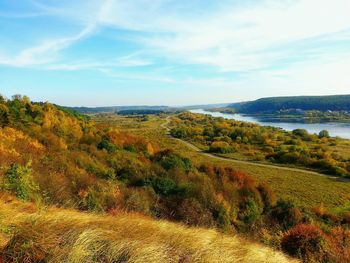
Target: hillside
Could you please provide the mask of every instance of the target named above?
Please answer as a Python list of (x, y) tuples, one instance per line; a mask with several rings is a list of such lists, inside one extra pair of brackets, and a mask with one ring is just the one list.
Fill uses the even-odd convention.
[[(236, 257), (246, 263), (243, 253), (236, 256), (214, 244), (202, 243), (208, 233), (213, 233), (213, 229), (226, 234), (233, 243), (236, 233), (244, 234), (251, 240), (259, 241), (276, 249), (280, 249), (292, 256), (301, 258), (306, 262), (343, 262), (350, 258), (350, 244), (344, 241), (350, 234), (347, 228), (349, 221), (346, 207), (336, 212), (331, 212), (321, 207), (315, 212), (297, 206), (289, 200), (278, 199), (269, 184), (233, 167), (206, 161), (199, 163), (196, 157), (190, 157), (176, 150), (178, 145), (163, 146), (163, 140), (169, 140), (162, 125), (173, 115), (144, 118), (106, 114), (94, 116), (93, 120), (76, 112), (47, 103), (33, 103), (28, 97), (16, 96), (11, 101), (0, 97), (0, 199), (3, 203), (0, 230), (3, 245), (0, 254), (9, 262), (41, 262), (46, 262), (58, 257), (73, 257), (81, 261), (81, 257), (92, 257), (95, 262), (114, 262), (119, 252), (126, 257), (149, 250), (158, 250), (159, 246), (165, 249), (158, 257), (186, 257), (176, 262), (202, 262), (196, 258), (204, 258), (204, 262), (214, 262), (222, 254), (228, 259)], [(165, 229), (170, 232), (160, 239), (154, 234), (144, 240), (147, 246), (141, 246), (139, 241), (135, 241), (131, 232), (123, 232), (125, 221), (130, 222), (130, 228), (126, 222), (124, 228), (147, 233), (157, 233)], [(193, 237), (198, 250), (188, 247), (185, 253), (182, 247), (170, 242), (173, 236), (172, 227), (185, 235), (186, 247)], [(131, 255), (116, 251), (118, 242), (129, 244), (132, 249)], [(102, 246), (107, 254), (91, 255), (91, 251), (86, 250), (85, 244), (97, 249)], [(186, 228), (159, 220), (171, 221), (198, 228)], [(152, 225), (148, 231), (141, 222)], [(140, 258), (127, 262), (143, 262)], [(97, 229), (97, 236), (89, 235)], [(211, 244), (216, 252), (210, 252)], [(298, 242), (290, 243), (295, 237)], [(27, 217), (27, 212), (35, 214)], [(109, 238), (105, 244), (105, 235)], [(64, 239), (59, 238), (63, 232)], [(193, 126), (193, 131), (199, 130)], [(220, 240), (226, 239), (220, 235)], [(148, 131), (140, 128), (147, 127)]]
[(264, 113), (272, 113), (281, 110), (293, 109), (310, 110), (329, 111), (327, 110), (336, 111), (350, 111), (350, 95), (333, 95), (331, 96), (306, 96), (284, 97), (276, 97), (262, 98), (257, 100), (244, 103), (240, 104), (231, 104), (230, 107), (235, 108), (240, 112), (249, 114)]
[(298, 261), (289, 259), (283, 255), (270, 249), (235, 236), (223, 235), (214, 230), (210, 230), (199, 228), (189, 228), (179, 224), (175, 224), (164, 221), (156, 221), (142, 215), (121, 213), (113, 216), (109, 215), (100, 215), (83, 213), (65, 209), (50, 208), (41, 210), (32, 205), (1, 197), (0, 204), (0, 229), (16, 229), (13, 234), (11, 230), (5, 234), (0, 234), (0, 262), (17, 262), (128, 262), (132, 263), (140, 262), (206, 262), (211, 263), (218, 262), (260, 262), (285, 263)]

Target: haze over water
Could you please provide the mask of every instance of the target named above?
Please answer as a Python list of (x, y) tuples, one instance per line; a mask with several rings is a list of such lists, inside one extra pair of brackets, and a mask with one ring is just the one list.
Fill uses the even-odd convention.
[(318, 134), (321, 130), (325, 130), (329, 131), (330, 135), (334, 137), (338, 136), (343, 138), (350, 139), (350, 123), (341, 123), (337, 122), (327, 123), (307, 123), (285, 122), (276, 122), (264, 121), (260, 119), (250, 116), (239, 114), (229, 114), (225, 113), (215, 112), (206, 111), (202, 109), (198, 109), (194, 110), (190, 110), (190, 112), (195, 113), (206, 114), (210, 115), (214, 117), (221, 117), (227, 119), (233, 119), (238, 121), (242, 121), (256, 123), (260, 125), (278, 127), (288, 131), (291, 131), (295, 129), (305, 129), (310, 133), (314, 133)]

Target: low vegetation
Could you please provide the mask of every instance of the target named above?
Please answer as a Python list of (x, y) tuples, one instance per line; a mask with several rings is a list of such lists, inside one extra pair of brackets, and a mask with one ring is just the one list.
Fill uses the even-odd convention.
[[(305, 167), (305, 168), (314, 169), (330, 174), (347, 177), (350, 175), (350, 168), (349, 164), (350, 156), (350, 141), (337, 138), (330, 138), (327, 131), (321, 131), (318, 135), (310, 134), (305, 130), (301, 129), (297, 129), (291, 132), (285, 131), (279, 128), (261, 126), (256, 124), (237, 121), (186, 112), (178, 115), (173, 120), (171, 134), (175, 137), (190, 141), (198, 145), (203, 149), (213, 153), (224, 154), (228, 157), (239, 159), (282, 164)], [(339, 148), (344, 149), (339, 152)]]

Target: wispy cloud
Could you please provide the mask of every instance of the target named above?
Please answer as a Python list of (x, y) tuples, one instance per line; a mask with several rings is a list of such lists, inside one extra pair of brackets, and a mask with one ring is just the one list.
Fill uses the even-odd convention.
[[(79, 1), (75, 4), (64, 1), (62, 5), (48, 6), (37, 2), (40, 11), (66, 19), (77, 20), (81, 23), (85, 23), (85, 28), (75, 36), (43, 41), (40, 45), (23, 50), (13, 58), (9, 58), (2, 62), (18, 66), (47, 63), (59, 51), (66, 48), (89, 35), (99, 27), (108, 27), (130, 31), (129, 40), (136, 42), (161, 57), (182, 63), (197, 64), (213, 66), (222, 71), (241, 71), (261, 69), (271, 66), (283, 59), (291, 56), (291, 45), (325, 35), (337, 42), (338, 33), (350, 28), (350, 17), (347, 12), (350, 8), (350, 2), (346, 0), (326, 1), (309, 0), (287, 1), (258, 1), (253, 5), (233, 5), (231, 1), (224, 1), (213, 10), (194, 11), (192, 16), (188, 16), (189, 9), (182, 12), (173, 12), (181, 7), (181, 3), (175, 4), (170, 1), (164, 0), (147, 1), (143, 0), (128, 1), (106, 0), (104, 1)], [(132, 61), (128, 58), (126, 66), (130, 63), (144, 65), (143, 61)], [(83, 10), (79, 16), (75, 10), (79, 9)], [(350, 35), (340, 41), (350, 40)], [(318, 55), (313, 48), (314, 57)]]
[(0, 57), (0, 64), (11, 66), (16, 66), (21, 67), (26, 66), (46, 64), (52, 62), (55, 58), (58, 52), (68, 47), (91, 34), (97, 27), (93, 24), (87, 26), (76, 35), (69, 37), (65, 37), (54, 39), (45, 40), (40, 44), (36, 46), (27, 48), (21, 51), (16, 55), (11, 57), (9, 56)]
[[(224, 71), (236, 71), (253, 70), (270, 66), (277, 62), (284, 57), (291, 57), (290, 48), (298, 42), (306, 41), (323, 36), (334, 37), (340, 32), (350, 28), (350, 18), (347, 14), (347, 10), (350, 10), (350, 2), (345, 0), (328, 1), (304, 0), (302, 1), (265, 1), (255, 6), (247, 8), (235, 8), (225, 7), (215, 12), (211, 12), (198, 19), (175, 17), (166, 17), (160, 18), (160, 24), (166, 26), (162, 28), (167, 34), (155, 34), (150, 37), (144, 37), (139, 39), (145, 44), (174, 59), (179, 59), (184, 62), (212, 65)], [(161, 31), (149, 23), (150, 33), (153, 29)], [(346, 40), (350, 40), (349, 35)]]

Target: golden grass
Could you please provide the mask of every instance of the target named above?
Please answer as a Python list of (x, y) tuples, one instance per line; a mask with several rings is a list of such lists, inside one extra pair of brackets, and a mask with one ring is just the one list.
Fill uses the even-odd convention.
[(158, 221), (135, 214), (121, 214), (116, 216), (91, 214), (56, 208), (50, 208), (43, 210), (38, 210), (32, 205), (14, 200), (6, 201), (3, 197), (0, 203), (0, 225), (2, 233), (1, 255), (5, 262), (98, 262), (206, 262), (275, 262), (281, 263), (298, 261), (289, 259), (281, 253), (238, 237), (225, 235), (213, 230), (186, 227), (182, 225), (163, 221)]

